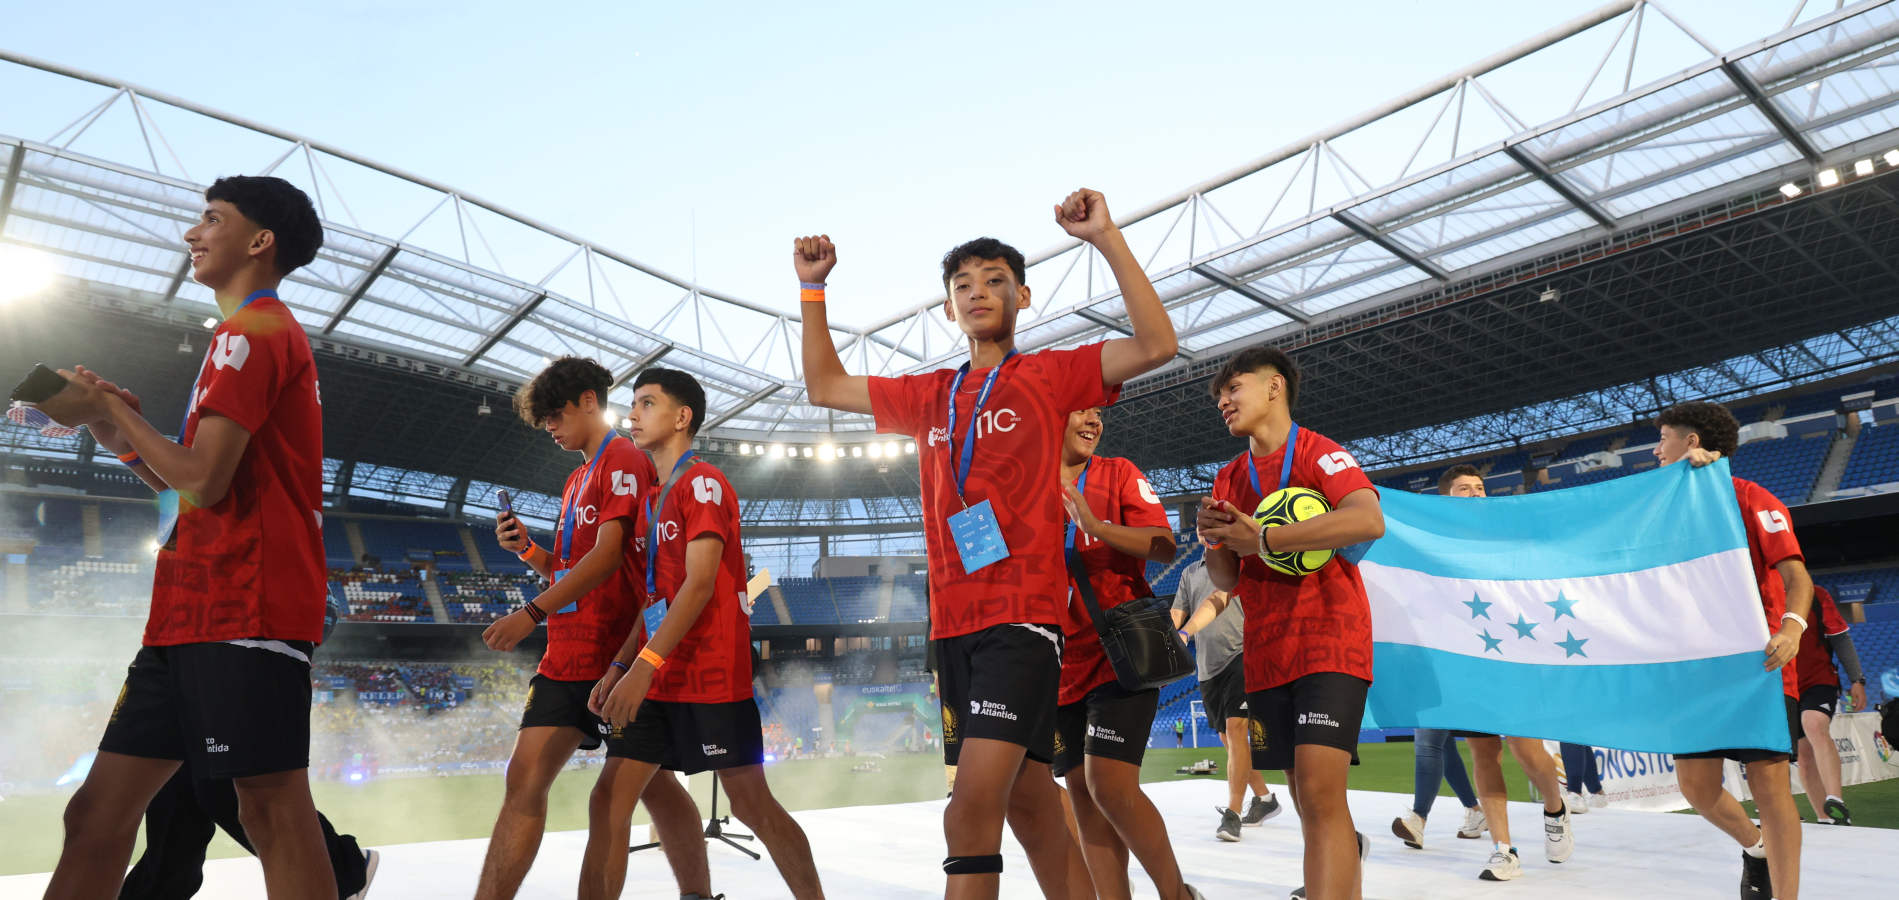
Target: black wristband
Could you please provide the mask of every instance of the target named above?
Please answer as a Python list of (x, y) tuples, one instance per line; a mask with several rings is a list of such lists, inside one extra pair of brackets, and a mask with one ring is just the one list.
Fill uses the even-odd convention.
[(537, 605), (530, 601), (524, 604), (523, 608), (534, 622), (537, 625), (545, 623), (548, 617), (548, 613), (538, 607)]

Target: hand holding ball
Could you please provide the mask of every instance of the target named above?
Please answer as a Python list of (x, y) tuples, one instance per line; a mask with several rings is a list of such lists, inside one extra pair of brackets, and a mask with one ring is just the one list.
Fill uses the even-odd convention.
[[(1275, 492), (1261, 501), (1254, 513), (1254, 520), (1264, 529), (1308, 520), (1332, 511), (1332, 508), (1323, 495), (1311, 489), (1302, 487), (1290, 487)], [(1263, 549), (1259, 557), (1271, 569), (1286, 575), (1303, 576), (1313, 573), (1331, 561), (1336, 552), (1330, 549), (1284, 552), (1271, 552)], [(1262, 548), (1269, 542), (1262, 536)]]

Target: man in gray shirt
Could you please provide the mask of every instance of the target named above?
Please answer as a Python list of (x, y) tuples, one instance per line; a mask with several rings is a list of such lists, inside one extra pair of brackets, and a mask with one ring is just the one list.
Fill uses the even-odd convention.
[[(1228, 804), (1216, 808), (1222, 817), (1215, 836), (1222, 841), (1237, 842), (1241, 837), (1240, 826), (1256, 826), (1280, 812), (1279, 802), (1252, 765), (1251, 740), (1245, 696), (1242, 659), (1244, 622), (1240, 604), (1230, 602), (1229, 594), (1214, 589), (1203, 558), (1190, 564), (1182, 573), (1173, 602), (1172, 618), (1184, 637), (1196, 643), (1198, 684), (1208, 722), (1219, 723), (1227, 751)], [(1255, 795), (1242, 817), (1241, 805), (1249, 785)]]

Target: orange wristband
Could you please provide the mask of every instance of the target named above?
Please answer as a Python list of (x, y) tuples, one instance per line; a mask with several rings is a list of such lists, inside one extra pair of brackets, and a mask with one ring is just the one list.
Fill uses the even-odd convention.
[(825, 287), (821, 284), (811, 284), (801, 282), (800, 298), (802, 302), (825, 303)]
[(650, 664), (656, 671), (665, 665), (665, 659), (658, 654), (647, 647), (643, 647), (638, 655), (638, 660), (644, 661)]
[(534, 563), (545, 551), (537, 545), (530, 542), (527, 549), (518, 554), (518, 558), (532, 566)]

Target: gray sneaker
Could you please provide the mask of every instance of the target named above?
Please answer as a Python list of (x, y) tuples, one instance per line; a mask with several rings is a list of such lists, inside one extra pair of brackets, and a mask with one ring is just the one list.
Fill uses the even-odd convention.
[(1216, 839), (1226, 842), (1237, 842), (1241, 840), (1241, 827), (1242, 823), (1240, 815), (1232, 810), (1222, 807), (1216, 807), (1221, 816), (1221, 821), (1216, 831)]
[(1248, 827), (1259, 826), (1265, 821), (1275, 817), (1281, 812), (1281, 806), (1276, 795), (1265, 798), (1255, 796), (1250, 802), (1245, 813), (1241, 819), (1241, 824)]

